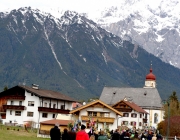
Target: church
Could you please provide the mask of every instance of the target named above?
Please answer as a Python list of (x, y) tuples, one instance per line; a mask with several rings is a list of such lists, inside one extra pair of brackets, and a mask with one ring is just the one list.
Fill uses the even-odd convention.
[(150, 73), (146, 75), (144, 87), (140, 88), (122, 87), (104, 87), (100, 96), (99, 100), (100, 100), (107, 104), (111, 106), (124, 99), (125, 99), (136, 104), (147, 112), (149, 114), (146, 114), (144, 122), (145, 126), (143, 127), (150, 127), (157, 128), (157, 124), (163, 120), (164, 112), (162, 109), (162, 101), (158, 91), (156, 87), (156, 77), (153, 73), (152, 66), (152, 64), (150, 68)]

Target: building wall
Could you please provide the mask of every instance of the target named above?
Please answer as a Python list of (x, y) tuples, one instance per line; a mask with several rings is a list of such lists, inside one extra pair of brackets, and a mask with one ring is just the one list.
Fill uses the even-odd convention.
[(72, 114), (58, 114), (56, 118), (56, 119), (65, 120), (71, 120), (72, 118)]
[[(150, 110), (146, 109), (144, 110), (149, 113), (148, 116), (148, 126), (153, 126), (151, 127), (157, 128), (157, 124), (161, 122), (162, 120), (163, 122), (163, 115), (164, 117), (163, 113), (164, 115), (163, 110), (156, 110), (148, 109)], [(155, 121), (155, 112), (157, 115), (157, 121)]]
[[(6, 112), (6, 119), (3, 119), (3, 123), (13, 123), (22, 124), (22, 126), (25, 122), (30, 121), (35, 122), (35, 127), (38, 127), (38, 124), (42, 121), (50, 120), (56, 118), (58, 114), (59, 113), (47, 112), (40, 112), (38, 111), (38, 107), (45, 107), (45, 103), (47, 103), (47, 107), (49, 107), (49, 103), (51, 102), (51, 108), (53, 108), (53, 104), (56, 104), (56, 108), (59, 109), (61, 109), (61, 105), (64, 105), (65, 103), (65, 109), (70, 110), (72, 109), (72, 102), (62, 101), (58, 100), (43, 99), (43, 103), (42, 100), (42, 98), (40, 98), (37, 96), (26, 91), (25, 92), (25, 99), (24, 101), (20, 100), (12, 100), (12, 99), (7, 101), (7, 105), (11, 105), (11, 101), (13, 101), (13, 105), (17, 105), (18, 106), (20, 105), (19, 102), (22, 101), (22, 106), (25, 106), (25, 110), (13, 110), (7, 109)], [(15, 111), (21, 111), (21, 116), (17, 116), (15, 115)], [(29, 106), (28, 103), (29, 101), (33, 101), (34, 105), (35, 106)], [(27, 116), (28, 111), (29, 112), (33, 112), (33, 116)], [(43, 113), (47, 113), (48, 114), (47, 117), (43, 117)]]
[[(98, 112), (109, 112), (110, 114), (110, 116), (108, 117), (115, 118), (114, 123), (110, 124), (109, 124), (105, 122), (103, 123), (99, 122), (98, 125), (98, 130), (102, 129), (101, 130), (105, 129), (108, 124), (109, 126), (110, 131), (112, 129), (114, 129), (114, 131), (117, 127), (117, 119), (116, 121), (117, 116), (116, 113), (111, 110), (107, 108), (91, 107), (87, 107), (89, 108), (86, 108), (80, 111), (78, 118), (77, 115), (73, 114), (72, 118), (74, 119), (72, 120), (77, 120), (75, 119), (79, 118), (77, 119), (81, 121), (81, 116), (84, 115), (82, 116), (87, 116), (87, 114), (88, 116), (87, 111)], [(82, 125), (83, 123), (86, 127), (86, 123), (88, 122), (82, 121)], [(90, 129), (86, 129), (86, 132), (89, 132)], [(96, 127), (96, 122), (95, 125)], [(94, 121), (96, 121), (95, 119)]]
[(155, 88), (156, 86), (156, 81), (154, 80), (146, 80), (145, 83), (145, 87), (143, 88)]
[[(129, 128), (133, 128), (134, 127), (142, 129), (143, 127), (143, 118), (145, 118), (145, 114), (143, 117), (143, 114), (138, 112), (137, 112), (133, 110), (131, 111), (133, 112), (121, 112), (123, 113), (127, 113), (130, 115), (127, 117), (120, 117), (118, 121), (118, 126), (121, 126), (123, 121), (127, 121), (128, 123), (126, 126)], [(131, 117), (131, 114), (133, 113), (137, 114), (137, 117), (135, 118)], [(136, 125), (131, 125), (131, 122), (136, 122)], [(141, 126), (139, 126), (139, 124), (141, 121)], [(140, 113), (142, 116), (140, 119)]]

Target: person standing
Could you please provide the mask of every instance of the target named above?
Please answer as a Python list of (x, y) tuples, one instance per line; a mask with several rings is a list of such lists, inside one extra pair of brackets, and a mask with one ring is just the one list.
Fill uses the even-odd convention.
[(98, 135), (98, 140), (108, 140), (107, 136), (105, 134), (104, 136), (104, 131), (102, 129), (99, 136)]
[(52, 129), (51, 127), (50, 134), (51, 140), (60, 140), (61, 136), (61, 133), (59, 128), (57, 127), (60, 125), (56, 124), (55, 125)]
[(76, 140), (76, 132), (72, 131), (69, 131), (68, 134), (69, 139), (67, 140)]
[(152, 138), (152, 140), (157, 140), (156, 134), (154, 134)]
[(77, 131), (76, 138), (76, 140), (89, 140), (89, 136), (85, 131), (86, 126), (85, 125), (81, 125), (81, 129), (78, 133)]
[(112, 136), (112, 140), (119, 140), (120, 138), (119, 129), (116, 129)]
[(65, 128), (63, 133), (62, 136), (62, 140), (69, 140), (68, 130)]

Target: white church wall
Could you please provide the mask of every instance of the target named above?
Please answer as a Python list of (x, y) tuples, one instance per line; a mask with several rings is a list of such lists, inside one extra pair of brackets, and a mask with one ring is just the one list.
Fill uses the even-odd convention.
[[(155, 127), (153, 128), (157, 128), (157, 124), (161, 122), (162, 120), (163, 122), (163, 111), (161, 110), (150, 110), (146, 109), (145, 112), (146, 110), (149, 114), (148, 115), (148, 119), (147, 117), (148, 121), (148, 126)], [(157, 115), (157, 117), (154, 116)]]

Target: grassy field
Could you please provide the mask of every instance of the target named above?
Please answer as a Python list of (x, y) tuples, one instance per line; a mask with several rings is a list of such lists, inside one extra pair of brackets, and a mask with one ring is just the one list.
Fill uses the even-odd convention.
[[(26, 132), (23, 128), (13, 127), (15, 128), (11, 127), (10, 128), (8, 127), (0, 126), (0, 140), (51, 140), (48, 138), (39, 138), (35, 137), (37, 136), (37, 133), (32, 131), (31, 130), (27, 132), (27, 130)], [(8, 128), (9, 130), (6, 129)]]

